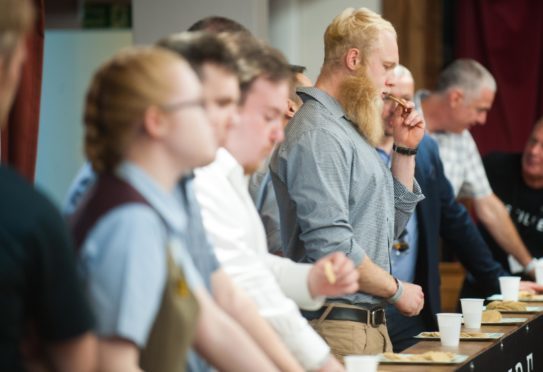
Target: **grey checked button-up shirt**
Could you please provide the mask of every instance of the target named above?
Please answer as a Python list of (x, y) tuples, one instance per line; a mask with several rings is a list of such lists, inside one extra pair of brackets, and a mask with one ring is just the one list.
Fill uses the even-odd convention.
[[(381, 268), (390, 272), (389, 246), (404, 228), (417, 203), (424, 198), (415, 180), (413, 193), (396, 181), (375, 150), (359, 133), (353, 124), (346, 119), (343, 109), (335, 99), (317, 88), (302, 88), (297, 91), (305, 102), (286, 128), (286, 137), (273, 154), (270, 166), (281, 217), (281, 237), (286, 255), (296, 261), (313, 262), (334, 251), (344, 251), (358, 266), (366, 255)], [(341, 298), (351, 303), (379, 303), (384, 300), (361, 292)]]

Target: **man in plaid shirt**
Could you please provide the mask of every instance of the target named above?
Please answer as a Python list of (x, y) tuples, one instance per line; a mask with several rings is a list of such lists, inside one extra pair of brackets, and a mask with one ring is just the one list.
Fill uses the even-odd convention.
[(468, 59), (458, 59), (443, 70), (438, 79), (436, 90), (432, 92), (426, 91), (417, 92), (414, 103), (423, 114), (429, 131), (438, 144), (446, 175), (452, 185), (457, 198), (466, 198), (472, 201), (475, 213), (502, 249), (515, 258), (522, 266), (524, 271), (533, 275), (535, 261), (522, 241), (502, 201), (495, 195), (490, 186), (476, 145), (468, 129), (476, 125), (484, 125), (496, 94), (496, 82), (490, 72), (476, 61)]

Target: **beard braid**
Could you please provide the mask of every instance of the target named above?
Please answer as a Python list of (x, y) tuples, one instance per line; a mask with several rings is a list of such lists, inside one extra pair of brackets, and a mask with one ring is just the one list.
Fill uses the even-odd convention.
[(361, 67), (356, 75), (348, 77), (341, 83), (338, 100), (345, 112), (348, 119), (355, 124), (359, 132), (367, 141), (370, 145), (375, 147), (379, 142), (383, 135), (383, 128), (381, 115), (383, 103), (382, 99), (365, 72), (365, 67)]

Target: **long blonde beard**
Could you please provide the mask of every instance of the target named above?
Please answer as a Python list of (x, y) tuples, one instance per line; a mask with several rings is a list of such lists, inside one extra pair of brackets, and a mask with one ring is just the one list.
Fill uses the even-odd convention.
[(348, 77), (342, 82), (338, 99), (346, 114), (347, 118), (355, 124), (359, 132), (368, 142), (371, 146), (376, 146), (383, 136), (383, 128), (381, 115), (383, 104), (382, 98), (375, 88), (365, 72), (365, 68), (361, 67), (356, 75)]

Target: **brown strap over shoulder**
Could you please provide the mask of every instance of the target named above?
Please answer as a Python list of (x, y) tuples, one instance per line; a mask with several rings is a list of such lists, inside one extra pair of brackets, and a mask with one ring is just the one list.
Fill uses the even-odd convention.
[(69, 224), (75, 240), (77, 252), (79, 251), (88, 233), (98, 220), (109, 211), (124, 204), (133, 203), (139, 203), (147, 205), (151, 207), (147, 200), (133, 187), (125, 181), (111, 174), (102, 174), (83, 200), (80, 207), (69, 220)]

